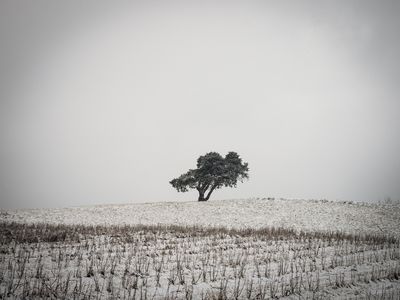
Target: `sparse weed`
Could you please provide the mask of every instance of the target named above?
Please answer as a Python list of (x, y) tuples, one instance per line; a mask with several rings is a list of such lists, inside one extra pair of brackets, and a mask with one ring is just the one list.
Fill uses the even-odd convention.
[(400, 242), (394, 237), (383, 235), (349, 234), (341, 232), (298, 232), (285, 228), (237, 229), (218, 227), (144, 225), (132, 226), (97, 226), (2, 223), (0, 229), (0, 298), (57, 298), (100, 299), (105, 298), (142, 299), (271, 299), (296, 296), (306, 299), (322, 299), (324, 289), (339, 291), (349, 287), (362, 290), (372, 284), (384, 286), (384, 282), (390, 282), (391, 292), (384, 289), (364, 294), (366, 299), (390, 299), (399, 295), (400, 265)]

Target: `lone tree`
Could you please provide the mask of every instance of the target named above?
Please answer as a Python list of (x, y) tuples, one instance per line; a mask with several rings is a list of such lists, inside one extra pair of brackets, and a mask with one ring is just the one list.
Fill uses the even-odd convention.
[(196, 189), (199, 193), (198, 201), (207, 201), (214, 190), (223, 187), (236, 187), (238, 180), (243, 182), (243, 179), (248, 178), (248, 163), (242, 162), (242, 160), (236, 152), (230, 152), (223, 158), (218, 152), (210, 152), (197, 158), (197, 169), (192, 169), (169, 182), (179, 192), (187, 192), (189, 188), (192, 189)]

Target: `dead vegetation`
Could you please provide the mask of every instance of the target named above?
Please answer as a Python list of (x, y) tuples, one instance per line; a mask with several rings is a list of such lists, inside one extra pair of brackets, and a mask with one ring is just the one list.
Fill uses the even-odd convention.
[(217, 227), (145, 225), (131, 226), (96, 226), (1, 223), (0, 228), (0, 298), (125, 299), (272, 299), (284, 297), (291, 299), (325, 299), (341, 295), (348, 299), (398, 299), (400, 295), (399, 289), (400, 265), (400, 245), (398, 239), (385, 235), (349, 234), (338, 232), (299, 232), (286, 228), (233, 229)]

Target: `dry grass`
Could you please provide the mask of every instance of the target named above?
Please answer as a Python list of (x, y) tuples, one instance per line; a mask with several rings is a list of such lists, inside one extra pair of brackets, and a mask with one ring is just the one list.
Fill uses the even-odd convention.
[(145, 225), (131, 226), (70, 226), (64, 225), (0, 223), (0, 298), (126, 299), (271, 299), (283, 297), (297, 299), (325, 299), (339, 295), (349, 299), (399, 299), (400, 255), (400, 243), (396, 238), (385, 235), (349, 234), (338, 232), (299, 232), (285, 228), (233, 229), (217, 227)]

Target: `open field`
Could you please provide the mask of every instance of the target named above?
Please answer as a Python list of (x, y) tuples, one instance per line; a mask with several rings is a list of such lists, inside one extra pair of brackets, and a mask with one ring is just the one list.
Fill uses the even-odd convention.
[(31, 223), (69, 224), (102, 225), (134, 225), (141, 224), (150, 225), (159, 224), (221, 226), (240, 228), (282, 227), (308, 231), (342, 231), (350, 233), (378, 233), (400, 235), (400, 204), (385, 205), (328, 201), (324, 200), (270, 200), (258, 198), (254, 199), (211, 201), (199, 203), (195, 201), (189, 202), (172, 202), (137, 204), (106, 205), (52, 209), (33, 209), (0, 211), (0, 221)]
[[(202, 203), (166, 203), (106, 206), (49, 210), (33, 210), (3, 211), (1, 216), (0, 255), (0, 298), (127, 299), (392, 299), (400, 299), (400, 254), (398, 206), (392, 206), (339, 203), (322, 201), (256, 200), (237, 200)], [(133, 217), (141, 216), (140, 222)]]

